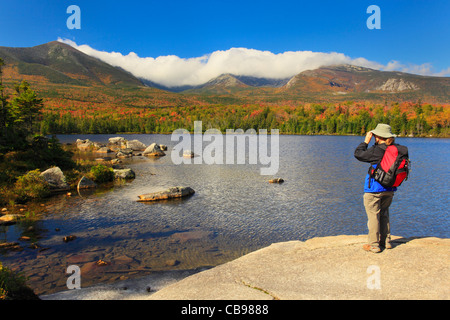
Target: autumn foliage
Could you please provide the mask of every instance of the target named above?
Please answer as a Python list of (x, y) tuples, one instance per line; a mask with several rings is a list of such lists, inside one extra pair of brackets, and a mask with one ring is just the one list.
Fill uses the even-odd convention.
[(347, 102), (325, 104), (304, 103), (280, 105), (266, 104), (225, 105), (221, 104), (176, 106), (117, 107), (91, 104), (84, 108), (79, 105), (53, 107), (45, 110), (41, 128), (44, 133), (115, 133), (123, 132), (136, 133), (170, 133), (174, 130), (181, 128), (193, 131), (194, 121), (202, 121), (204, 130), (211, 128), (216, 128), (224, 131), (228, 129), (279, 129), (282, 134), (362, 134), (374, 128), (377, 123), (386, 123), (391, 125), (394, 133), (403, 136), (434, 136), (449, 137), (450, 111), (449, 105), (416, 103), (411, 102), (393, 103), (387, 105), (368, 102)]

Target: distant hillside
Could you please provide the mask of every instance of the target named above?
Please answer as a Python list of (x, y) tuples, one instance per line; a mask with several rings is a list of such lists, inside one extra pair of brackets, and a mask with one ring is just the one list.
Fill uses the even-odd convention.
[(27, 48), (18, 48), (0, 47), (0, 56), (5, 62), (9, 68), (5, 74), (6, 79), (20, 80), (24, 75), (29, 76), (37, 76), (42, 80), (50, 83), (54, 83), (70, 85), (112, 85), (143, 86), (142, 82), (128, 72), (112, 66), (95, 58), (89, 56), (64, 43), (54, 41), (43, 45)]

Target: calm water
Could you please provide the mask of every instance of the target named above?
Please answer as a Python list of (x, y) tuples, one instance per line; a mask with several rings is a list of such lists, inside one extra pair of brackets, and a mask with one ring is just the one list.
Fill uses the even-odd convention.
[[(129, 140), (137, 139), (148, 145), (154, 142), (168, 145), (167, 156), (157, 159), (135, 157), (124, 164), (136, 172), (136, 180), (88, 195), (67, 197), (63, 195), (50, 199), (46, 204), (46, 213), (42, 220), (35, 222), (31, 236), (38, 238), (38, 244), (47, 250), (30, 249), (22, 240), (24, 251), (8, 253), (0, 257), (4, 264), (23, 272), (29, 277), (29, 283), (39, 295), (66, 290), (66, 267), (74, 263), (82, 268), (82, 286), (139, 277), (157, 272), (171, 270), (187, 270), (218, 265), (275, 242), (307, 239), (318, 236), (367, 233), (366, 217), (362, 201), (363, 181), (368, 165), (357, 161), (353, 156), (354, 150), (363, 137), (315, 136), (280, 136), (280, 166), (276, 177), (285, 178), (284, 184), (268, 184), (270, 177), (260, 175), (261, 165), (173, 165), (170, 155), (171, 147), (177, 144), (169, 135), (120, 135)], [(391, 224), (392, 234), (405, 237), (422, 236), (449, 237), (448, 196), (450, 139), (398, 138), (397, 143), (408, 145), (413, 168), (410, 178), (396, 193), (391, 209)], [(137, 195), (179, 185), (190, 186), (197, 192), (191, 197), (181, 200), (149, 204), (137, 202)], [(29, 225), (16, 225), (3, 229), (3, 239), (15, 242), (22, 235), (30, 235)], [(104, 142), (116, 135), (68, 136), (58, 136), (61, 142), (73, 142), (78, 138)], [(76, 235), (77, 239), (68, 243), (61, 241), (65, 235)], [(94, 262), (100, 259), (111, 264), (104, 267), (97, 267)]]

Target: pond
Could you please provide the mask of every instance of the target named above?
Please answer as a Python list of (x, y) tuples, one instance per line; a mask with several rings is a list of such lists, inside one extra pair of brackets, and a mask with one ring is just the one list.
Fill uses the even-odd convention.
[[(90, 194), (59, 195), (45, 201), (45, 215), (32, 223), (1, 227), (0, 232), (3, 240), (13, 242), (23, 235), (34, 237), (40, 248), (30, 248), (26, 241), (20, 241), (23, 251), (3, 253), (0, 258), (5, 265), (23, 273), (29, 278), (28, 284), (40, 295), (66, 290), (67, 270), (68, 265), (78, 265), (81, 269), (83, 287), (101, 283), (110, 283), (125, 279), (132, 279), (167, 271), (194, 270), (216, 266), (276, 242), (345, 234), (367, 234), (366, 217), (363, 205), (363, 181), (369, 165), (357, 161), (352, 154), (363, 138), (354, 136), (279, 136), (279, 169), (275, 176), (260, 175), (260, 164), (174, 164), (171, 157), (172, 149), (179, 141), (171, 141), (171, 135), (121, 135), (129, 140), (137, 139), (147, 145), (155, 142), (168, 146), (167, 156), (157, 158), (138, 156), (124, 160), (124, 166), (132, 169), (137, 177), (129, 182), (116, 184), (111, 188), (101, 188)], [(422, 236), (449, 237), (448, 196), (450, 139), (398, 138), (396, 142), (408, 146), (413, 168), (409, 179), (397, 191), (390, 211), (392, 234), (405, 237)], [(164, 189), (173, 186), (189, 186), (195, 190), (195, 194), (185, 199), (152, 203), (137, 202), (138, 195)], [(105, 142), (118, 135), (61, 135), (57, 138), (64, 143), (88, 138), (92, 141)], [(281, 184), (267, 183), (274, 176), (286, 180)], [(76, 239), (67, 243), (61, 240), (67, 235), (75, 235)], [(109, 265), (98, 266), (99, 259)]]

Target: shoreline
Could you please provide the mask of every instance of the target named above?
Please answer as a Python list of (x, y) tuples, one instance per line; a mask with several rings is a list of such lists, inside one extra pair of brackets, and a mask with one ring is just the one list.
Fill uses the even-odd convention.
[[(116, 133), (54, 133), (45, 135), (48, 137), (62, 135), (69, 135), (67, 136), (76, 135), (87, 135), (85, 136), (94, 135), (109, 135), (113, 136), (120, 135), (172, 135), (172, 132), (158, 133), (150, 133), (128, 132), (118, 132)], [(287, 136), (291, 135), (292, 136), (303, 136), (307, 137), (312, 136), (333, 136), (342, 137), (340, 136), (360, 137), (364, 138), (364, 135), (352, 134), (334, 134), (322, 133), (324, 134), (318, 133), (311, 134), (289, 133), (284, 133), (280, 132), (279, 135)], [(434, 139), (432, 138), (441, 139), (449, 139), (450, 136), (434, 136), (430, 135), (414, 136), (409, 136), (397, 135), (397, 138), (421, 138)], [(221, 132), (221, 134), (226, 135), (226, 132)], [(189, 132), (190, 135), (194, 134), (193, 132)], [(240, 133), (231, 133), (237, 135)], [(202, 132), (203, 135), (206, 132)]]
[[(377, 254), (366, 252), (361, 248), (368, 235), (341, 235), (339, 236), (317, 237), (304, 241), (296, 241), (278, 242), (221, 265), (189, 274), (186, 270), (178, 273), (167, 272), (156, 283), (154, 292), (143, 292), (143, 288), (151, 279), (139, 279), (134, 282), (134, 287), (120, 290), (124, 282), (117, 283), (111, 287), (101, 285), (79, 290), (66, 291), (40, 297), (44, 300), (96, 300), (101, 299), (124, 300), (319, 300), (326, 299), (339, 300), (344, 299), (371, 300), (450, 299), (448, 288), (450, 281), (448, 258), (450, 239), (430, 237), (406, 237), (392, 236), (394, 248)], [(380, 287), (371, 287), (369, 280), (376, 274), (368, 271), (371, 267), (381, 273)], [(426, 268), (427, 276), (422, 275)]]
[(100, 283), (86, 287), (82, 287), (79, 289), (66, 290), (38, 296), (42, 300), (146, 300), (153, 294), (172, 284), (173, 284), (197, 273), (211, 269), (211, 267), (202, 267), (189, 270), (179, 270), (157, 271), (152, 274), (138, 278), (134, 278), (125, 280), (121, 280), (113, 283), (103, 284)]

